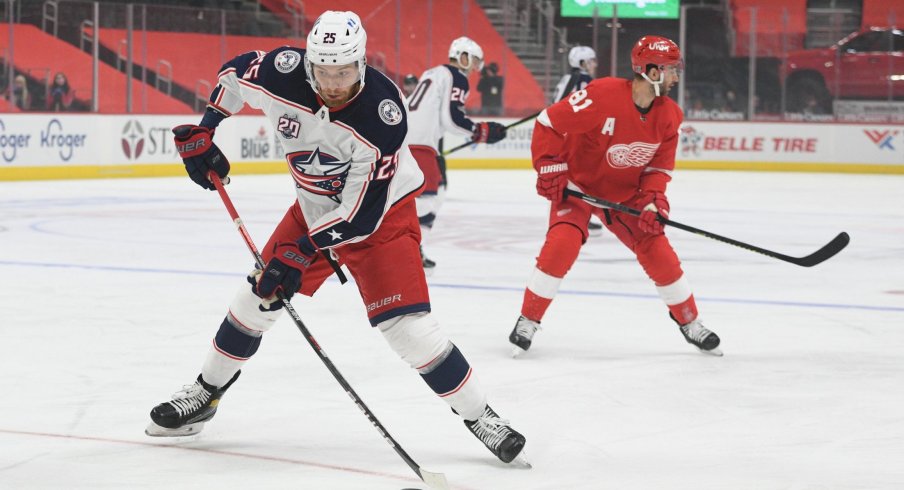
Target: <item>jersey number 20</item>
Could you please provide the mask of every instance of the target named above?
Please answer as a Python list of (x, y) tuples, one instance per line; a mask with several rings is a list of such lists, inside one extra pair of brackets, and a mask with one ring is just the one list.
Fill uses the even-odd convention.
[(426, 79), (420, 82), (417, 86), (412, 94), (411, 93), (410, 100), (408, 106), (409, 111), (416, 111), (420, 104), (427, 91), (432, 84), (432, 80)]

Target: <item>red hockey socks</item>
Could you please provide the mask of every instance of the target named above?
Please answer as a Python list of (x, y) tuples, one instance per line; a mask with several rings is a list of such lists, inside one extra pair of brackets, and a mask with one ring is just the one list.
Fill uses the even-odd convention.
[(555, 225), (548, 231), (546, 240), (537, 259), (537, 264), (528, 282), (524, 295), (521, 314), (531, 320), (540, 322), (556, 293), (562, 280), (578, 257), (583, 241), (582, 232), (570, 224)]
[(655, 287), (661, 298), (667, 305), (672, 315), (681, 326), (691, 322), (697, 318), (698, 313), (694, 298), (688, 282), (683, 275), (678, 280), (668, 285)]

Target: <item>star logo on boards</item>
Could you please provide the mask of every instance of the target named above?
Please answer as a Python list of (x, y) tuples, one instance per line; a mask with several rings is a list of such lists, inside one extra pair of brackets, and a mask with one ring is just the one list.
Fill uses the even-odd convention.
[(340, 240), (342, 238), (342, 234), (334, 230), (331, 230), (327, 232), (331, 237), (334, 241)]

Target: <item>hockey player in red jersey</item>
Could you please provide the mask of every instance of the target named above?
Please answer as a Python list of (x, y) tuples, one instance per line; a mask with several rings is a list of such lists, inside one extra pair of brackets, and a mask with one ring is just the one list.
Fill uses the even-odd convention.
[(197, 433), (216, 413), (221, 396), (235, 382), (246, 362), (255, 354), (263, 336), (282, 314), (282, 303), (277, 297), (291, 298), (296, 292), (312, 297), (334, 270), (331, 258), (347, 266), (356, 283), (371, 325), (381, 334), (393, 350), (423, 378), (429, 388), (461, 416), (468, 429), (503, 462), (510, 462), (520, 455), (526, 439), (492, 410), (467, 360), (434, 319), (419, 251), (420, 234), (414, 198), (423, 187), (424, 178), (406, 144), (409, 125), (400, 89), (384, 75), (365, 63), (366, 34), (358, 16), (352, 12), (327, 11), (318, 18), (308, 35), (306, 49), (286, 48), (242, 54), (224, 64), (200, 124), (175, 127), (176, 144), (191, 179), (203, 188), (214, 189), (207, 176), (212, 169), (223, 179), (229, 173), (229, 162), (212, 140), (216, 126), (247, 104), (262, 110), (277, 131), (296, 190), (296, 198), (261, 252), (266, 265), (263, 270), (255, 268), (237, 292), (215, 336), (196, 381), (152, 409), (147, 434), (155, 436), (179, 436)]
[[(544, 110), (535, 124), (531, 147), (533, 164), (538, 173), (537, 192), (551, 201), (548, 232), (524, 294), (521, 314), (509, 338), (517, 355), (529, 349), (535, 333), (562, 280), (575, 261), (588, 234), (587, 223), (591, 213), (599, 216), (608, 230), (635, 254), (638, 261), (652, 281), (686, 341), (706, 353), (721, 355), (719, 337), (701, 324), (692, 291), (657, 216), (668, 217), (670, 205), (665, 192), (673, 170), (682, 111), (666, 94), (679, 81), (682, 62), (679, 47), (667, 38), (649, 35), (641, 38), (630, 51), (634, 80), (607, 77), (595, 80), (587, 86)], [(639, 217), (612, 210), (601, 210), (573, 197), (564, 198), (565, 187), (643, 211)]]

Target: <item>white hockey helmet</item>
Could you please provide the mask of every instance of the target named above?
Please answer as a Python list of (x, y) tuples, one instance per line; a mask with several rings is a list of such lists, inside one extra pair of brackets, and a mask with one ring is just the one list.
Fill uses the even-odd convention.
[(581, 63), (592, 59), (596, 59), (596, 54), (593, 49), (587, 46), (575, 46), (569, 51), (568, 58), (569, 65), (573, 68), (582, 68)]
[(319, 93), (319, 89), (313, 75), (312, 65), (344, 65), (357, 62), (359, 70), (359, 80), (363, 89), (366, 66), (366, 46), (367, 36), (359, 17), (356, 13), (349, 11), (326, 11), (317, 18), (307, 37), (307, 42), (305, 58), (305, 67), (309, 82), (314, 89)]
[(460, 62), (460, 56), (465, 53), (469, 55), (469, 65), (461, 67), (467, 69), (472, 67), (474, 58), (479, 58), (479, 63), (475, 68), (480, 71), (483, 67), (484, 61), (484, 56), (482, 48), (474, 41), (467, 37), (463, 36), (452, 41), (449, 50), (449, 58)]

